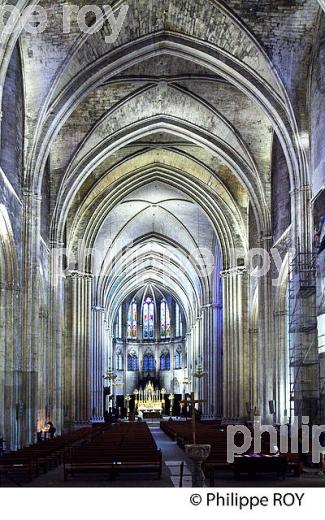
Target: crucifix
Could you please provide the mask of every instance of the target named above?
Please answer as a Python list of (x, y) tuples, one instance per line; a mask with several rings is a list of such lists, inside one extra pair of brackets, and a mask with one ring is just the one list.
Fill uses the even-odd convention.
[(186, 399), (182, 401), (180, 401), (180, 404), (189, 405), (191, 405), (192, 413), (192, 433), (193, 443), (195, 446), (196, 442), (196, 422), (195, 409), (195, 405), (201, 403), (205, 403), (208, 401), (206, 400), (195, 400), (195, 395), (192, 391), (190, 400)]

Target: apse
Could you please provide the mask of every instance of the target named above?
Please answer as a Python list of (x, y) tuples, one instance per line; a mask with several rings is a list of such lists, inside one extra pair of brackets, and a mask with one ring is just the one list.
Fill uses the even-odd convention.
[(111, 365), (118, 375), (116, 395), (134, 395), (134, 390), (145, 386), (150, 381), (160, 389), (165, 389), (167, 393), (178, 393), (183, 389), (187, 366), (186, 336), (187, 332), (185, 314), (181, 304), (165, 289), (160, 289), (157, 285), (149, 284), (129, 296), (120, 306), (117, 313), (114, 328), (114, 334)]

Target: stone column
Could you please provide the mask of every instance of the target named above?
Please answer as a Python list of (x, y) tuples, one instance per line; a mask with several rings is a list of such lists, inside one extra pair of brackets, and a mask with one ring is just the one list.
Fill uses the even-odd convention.
[(292, 241), (293, 247), (298, 248), (298, 237), (299, 239), (300, 252), (309, 252), (312, 248), (312, 239), (313, 235), (311, 205), (311, 189), (309, 185), (301, 186), (295, 189), (290, 192), (291, 198), (292, 218), (291, 216), (293, 239)]
[(221, 302), (213, 306), (213, 354), (215, 361), (214, 363), (215, 367), (214, 369), (215, 373), (215, 385), (214, 389), (215, 399), (215, 406), (214, 415), (217, 417), (222, 417), (223, 413), (223, 306)]
[(222, 305), (210, 304), (203, 307), (204, 317), (204, 345), (203, 368), (209, 373), (203, 380), (203, 399), (207, 399), (208, 403), (204, 405), (204, 414), (209, 417), (220, 417), (222, 413), (222, 351)]
[[(251, 419), (255, 408), (258, 409), (260, 404), (260, 378), (259, 374), (260, 368), (259, 352), (258, 347), (258, 328), (250, 328), (249, 333), (250, 357), (250, 399), (249, 401), (250, 405)], [(252, 322), (251, 325), (255, 325), (257, 324)]]
[(71, 271), (68, 275), (70, 297), (65, 302), (70, 306), (66, 310), (67, 320), (67, 324), (71, 323), (71, 329), (66, 329), (67, 334), (66, 353), (66, 368), (65, 373), (66, 395), (67, 401), (65, 404), (69, 409), (68, 415), (69, 419), (72, 423), (81, 423), (88, 422), (91, 416), (90, 404), (91, 386), (90, 363), (90, 327), (91, 305), (91, 291), (92, 275), (75, 271)]
[(48, 321), (48, 317), (47, 304), (40, 306), (40, 317), (39, 321), (40, 325), (40, 341), (39, 346), (38, 369), (38, 388), (39, 392), (38, 409), (38, 431), (40, 431), (47, 421), (46, 415), (48, 395), (48, 374), (49, 368), (48, 357), (49, 347), (47, 339), (48, 337), (48, 331), (47, 327)]
[(246, 404), (249, 400), (249, 359), (248, 336), (248, 320), (247, 273), (245, 268), (237, 267), (222, 272), (221, 275), (224, 281), (223, 286), (223, 300), (224, 304), (223, 325), (224, 340), (223, 359), (223, 415), (227, 418), (236, 418), (246, 416)]
[[(273, 300), (272, 277), (271, 268), (266, 273), (258, 279), (258, 300), (259, 304), (258, 315), (258, 354), (260, 362), (260, 401), (257, 405), (257, 412), (261, 415), (264, 422), (268, 424), (273, 422), (274, 418), (269, 411), (269, 401), (275, 400), (275, 348), (272, 310), (273, 308)], [(271, 247), (271, 243), (272, 237), (265, 237), (262, 242), (264, 251), (269, 254)]]
[(24, 446), (30, 445), (37, 441), (37, 417), (38, 409), (37, 400), (38, 396), (37, 381), (37, 363), (39, 340), (39, 268), (40, 246), (40, 219), (41, 197), (34, 193), (26, 190), (23, 194), (23, 242), (24, 246), (23, 257), (23, 283), (24, 289), (23, 293), (22, 336), (22, 396), (21, 400), (22, 420), (22, 441)]
[[(64, 244), (57, 241), (50, 241), (50, 276), (49, 299), (49, 318), (48, 327), (49, 331), (48, 372), (48, 395), (46, 407), (47, 413), (47, 419), (52, 421), (55, 425), (58, 433), (61, 433), (65, 427), (64, 422), (67, 418), (67, 414), (69, 411), (67, 407), (68, 402), (66, 398), (64, 399), (65, 407), (62, 414), (62, 399), (65, 391), (65, 387), (68, 381), (64, 374), (63, 326), (64, 320), (71, 316), (70, 310), (66, 317), (64, 314), (65, 294), (65, 290), (63, 268), (63, 260)], [(72, 322), (66, 325), (66, 330), (71, 331)], [(66, 295), (69, 302), (71, 297), (68, 289)], [(66, 308), (69, 309), (69, 305), (66, 301)]]
[[(105, 333), (106, 339), (105, 337), (106, 345), (106, 356), (105, 354), (106, 362), (106, 366), (104, 372), (104, 373), (109, 369), (113, 370), (113, 356), (114, 352), (113, 351), (113, 332), (107, 320), (105, 323)], [(109, 381), (108, 383), (110, 387), (110, 395), (113, 396), (112, 399), (112, 407), (115, 401), (115, 389), (112, 381)]]
[(200, 398), (208, 402), (202, 404), (202, 412), (205, 417), (211, 417), (211, 406), (214, 407), (214, 394), (213, 390), (214, 384), (214, 359), (212, 354), (213, 334), (213, 328), (211, 328), (212, 309), (212, 305), (210, 304), (202, 307), (202, 335), (201, 333), (203, 347), (202, 360), (203, 369), (207, 372), (207, 375), (203, 377), (201, 381)]
[(288, 329), (287, 325), (288, 321), (288, 312), (284, 310), (279, 310), (274, 313), (275, 322), (276, 330), (275, 328), (276, 362), (276, 371), (275, 378), (276, 386), (275, 390), (276, 410), (276, 421), (282, 424), (285, 417), (289, 417), (290, 409), (289, 410), (290, 404), (288, 398), (290, 394), (289, 361)]
[(93, 307), (92, 312), (92, 329), (91, 334), (92, 338), (90, 371), (91, 375), (91, 411), (93, 419), (103, 419), (103, 375), (105, 375), (104, 364), (104, 345), (105, 309), (102, 307)]
[[(20, 445), (18, 423), (16, 419), (16, 404), (19, 399), (19, 388), (17, 375), (21, 364), (19, 341), (19, 325), (20, 323), (17, 297), (19, 296), (20, 288), (13, 283), (11, 278), (6, 280), (3, 278), (0, 282), (0, 308), (1, 312), (0, 329), (0, 435), (6, 440), (6, 448), (12, 450), (17, 449)], [(5, 265), (3, 265), (3, 274), (6, 275)], [(2, 256), (1, 260), (6, 261)], [(7, 258), (8, 262), (11, 259)]]

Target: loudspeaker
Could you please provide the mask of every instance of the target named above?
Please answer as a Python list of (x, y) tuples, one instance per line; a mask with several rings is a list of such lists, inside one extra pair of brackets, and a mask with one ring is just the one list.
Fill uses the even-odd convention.
[(269, 413), (271, 414), (275, 414), (275, 402), (276, 401), (272, 400), (270, 401), (269, 402)]

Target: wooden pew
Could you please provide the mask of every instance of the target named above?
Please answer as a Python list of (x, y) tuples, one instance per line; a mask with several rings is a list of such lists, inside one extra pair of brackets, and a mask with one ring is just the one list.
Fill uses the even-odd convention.
[(74, 447), (65, 451), (64, 456), (64, 478), (66, 482), (70, 477), (80, 474), (104, 474), (113, 479), (121, 473), (147, 473), (152, 472), (157, 474), (157, 478), (160, 479), (162, 470), (162, 455), (160, 449), (159, 451), (148, 427), (145, 423), (129, 424), (131, 423), (122, 423), (113, 427), (102, 435), (92, 439), (87, 445), (80, 447)]
[(17, 451), (6, 454), (0, 458), (0, 486), (5, 477), (14, 482), (18, 485), (25, 480), (31, 481), (38, 476), (41, 472), (45, 472), (62, 463), (64, 449), (72, 444), (80, 442), (89, 436), (94, 435), (93, 431), (85, 429), (81, 429), (64, 435)]

